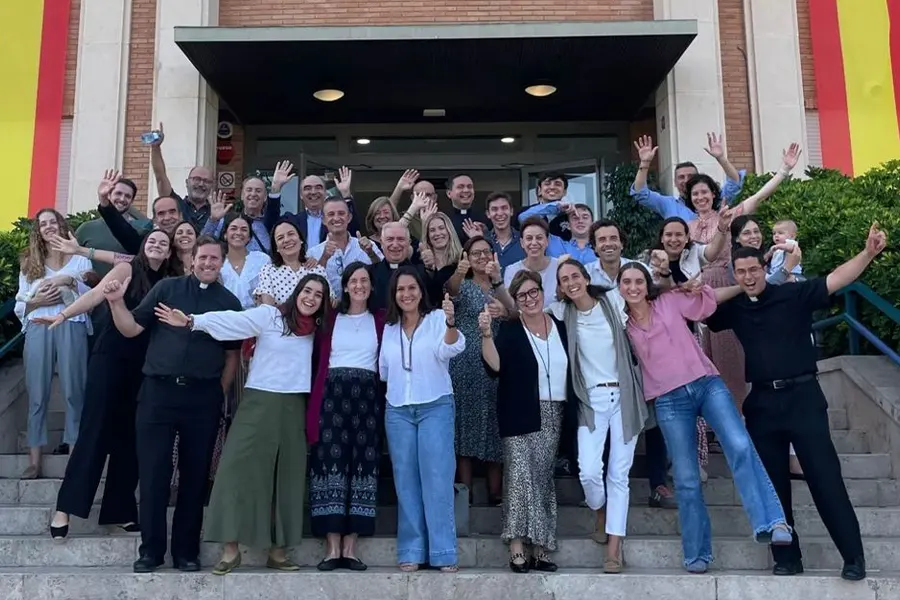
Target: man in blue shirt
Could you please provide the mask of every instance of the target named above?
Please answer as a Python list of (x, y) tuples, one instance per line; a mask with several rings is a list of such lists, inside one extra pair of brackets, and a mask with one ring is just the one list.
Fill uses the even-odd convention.
[(511, 227), (513, 213), (511, 197), (503, 192), (494, 192), (486, 198), (487, 217), (492, 224), (492, 231), (485, 233), (486, 237), (492, 244), (501, 266), (501, 270), (505, 272), (506, 267), (525, 258), (525, 253), (520, 243), (520, 233)]
[[(674, 179), (679, 196), (668, 196), (647, 188), (647, 177), (650, 165), (658, 150), (651, 137), (645, 135), (634, 142), (640, 161), (640, 166), (629, 194), (636, 199), (639, 204), (656, 212), (665, 219), (672, 217), (679, 217), (689, 222), (698, 218), (685, 195), (686, 184), (694, 176), (698, 174), (698, 168), (691, 162), (684, 162), (676, 164)], [(714, 133), (708, 133), (708, 145), (705, 151), (716, 160), (725, 172), (726, 180), (722, 188), (721, 195), (724, 202), (729, 206), (741, 191), (746, 171), (739, 171), (727, 160), (723, 139)]]
[(552, 223), (562, 214), (567, 215), (568, 222), (571, 239), (567, 240), (556, 234), (550, 234), (549, 243), (546, 254), (551, 257), (557, 258), (563, 255), (567, 255), (583, 264), (587, 264), (597, 260), (590, 239), (590, 229), (594, 218), (592, 210), (587, 204), (573, 204), (563, 201), (553, 201), (532, 206), (520, 214), (518, 218), (521, 224), (526, 219), (532, 217), (541, 217)]

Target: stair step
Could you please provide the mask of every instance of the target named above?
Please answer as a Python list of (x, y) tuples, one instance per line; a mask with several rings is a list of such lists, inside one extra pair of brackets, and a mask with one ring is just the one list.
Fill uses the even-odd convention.
[[(140, 538), (128, 536), (73, 536), (64, 544), (56, 544), (47, 536), (0, 536), (0, 567), (80, 567), (128, 566), (135, 560)], [(631, 568), (661, 569), (678, 569), (682, 563), (680, 538), (673, 536), (635, 537), (627, 538), (624, 548), (625, 559)], [(759, 544), (746, 537), (736, 538), (721, 537), (713, 540), (715, 563), (721, 569), (763, 570), (771, 566), (768, 546)], [(508, 547), (498, 537), (476, 537), (458, 539), (460, 567), (495, 568), (505, 566), (508, 559)], [(553, 556), (561, 568), (602, 568), (605, 550), (588, 538), (568, 537), (559, 539), (559, 550)], [(803, 538), (804, 566), (808, 569), (839, 569), (843, 562), (830, 538), (807, 536)], [(396, 563), (396, 539), (391, 536), (359, 539), (359, 556), (369, 565), (375, 567), (393, 567)], [(873, 569), (895, 569), (900, 562), (900, 539), (887, 537), (866, 539), (867, 565)], [(302, 567), (313, 567), (320, 561), (324, 553), (324, 542), (316, 539), (304, 539), (299, 546), (290, 549), (289, 556)], [(219, 558), (220, 544), (204, 543), (201, 547), (201, 563), (212, 566)], [(265, 565), (266, 549), (244, 550), (243, 563), (248, 566)]]
[(273, 598), (303, 598), (309, 600), (456, 600), (466, 598), (556, 598), (560, 599), (577, 598), (643, 598), (707, 600), (823, 599), (895, 600), (900, 592), (900, 575), (891, 572), (871, 573), (866, 583), (851, 583), (839, 579), (836, 572), (808, 573), (801, 577), (773, 577), (766, 572), (748, 571), (712, 570), (708, 576), (688, 575), (681, 569), (647, 570), (628, 566), (625, 573), (611, 576), (599, 574), (596, 569), (568, 569), (552, 574), (521, 576), (503, 568), (465, 568), (454, 576), (426, 570), (411, 574), (400, 573), (396, 568), (372, 568), (364, 574), (346, 572), (320, 573), (310, 569), (288, 575), (242, 567), (225, 577), (215, 576), (208, 572), (186, 573), (165, 569), (151, 575), (136, 575), (126, 568), (111, 567), (90, 569), (20, 569), (0, 574), (0, 597), (10, 600), (96, 600), (101, 589), (105, 598), (126, 598), (130, 600), (259, 600)]
[[(54, 509), (46, 506), (0, 505), (0, 535), (40, 536), (46, 534)], [(628, 536), (680, 536), (678, 510), (632, 506), (629, 511)], [(856, 511), (863, 537), (900, 537), (900, 508), (873, 508), (857, 507)], [(751, 536), (751, 530), (743, 508), (739, 506), (708, 506), (714, 536)], [(594, 529), (595, 515), (589, 508), (577, 506), (560, 506), (558, 510), (558, 536), (589, 536)], [(500, 535), (502, 531), (502, 507), (476, 506), (470, 508), (469, 532), (473, 535)], [(794, 509), (795, 524), (802, 536), (828, 536), (827, 532), (814, 507)], [(75, 535), (129, 535), (98, 525), (99, 507), (94, 506), (88, 519), (72, 517), (69, 531)], [(376, 524), (376, 535), (394, 536), (397, 532), (397, 506), (385, 506), (378, 509)], [(308, 517), (305, 521), (305, 535), (310, 536)], [(169, 507), (168, 513), (170, 525), (174, 509)], [(305, 515), (310, 514), (304, 506)]]

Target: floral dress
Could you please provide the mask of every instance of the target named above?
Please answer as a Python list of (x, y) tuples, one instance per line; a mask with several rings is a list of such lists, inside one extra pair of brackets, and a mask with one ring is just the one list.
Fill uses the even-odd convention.
[[(498, 427), (496, 398), (497, 382), (488, 376), (482, 360), (478, 316), (493, 296), (470, 278), (462, 282), (458, 295), (454, 300), (456, 314), (455, 321), (458, 328), (467, 340), (465, 350), (451, 361), (450, 368), (456, 406), (455, 435), (456, 455), (463, 457), (468, 457), (491, 462), (502, 462), (502, 446)], [(498, 323), (494, 322), (494, 334)]]

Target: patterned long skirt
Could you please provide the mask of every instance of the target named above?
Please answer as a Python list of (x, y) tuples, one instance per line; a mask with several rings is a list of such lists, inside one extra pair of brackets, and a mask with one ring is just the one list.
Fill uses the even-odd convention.
[(377, 393), (377, 375), (370, 370), (351, 368), (329, 369), (319, 421), (319, 441), (311, 451), (309, 474), (309, 497), (311, 516), (311, 529), (314, 536), (323, 537), (329, 533), (371, 536), (375, 531), (375, 524), (379, 462), (381, 457), (383, 408)]
[(550, 401), (540, 401), (541, 427), (539, 431), (519, 436), (503, 438), (504, 474), (502, 539), (506, 544), (515, 539), (553, 551), (557, 550), (557, 502), (554, 475), (557, 450), (559, 442), (564, 410), (564, 402)]

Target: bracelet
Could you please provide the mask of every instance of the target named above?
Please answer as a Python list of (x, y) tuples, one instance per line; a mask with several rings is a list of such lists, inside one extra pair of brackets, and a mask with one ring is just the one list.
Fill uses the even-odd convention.
[(446, 319), (445, 324), (448, 329), (452, 329), (456, 328), (455, 323), (451, 323), (448, 319), (447, 321)]
[(502, 279), (496, 282), (492, 282), (491, 285), (492, 289), (498, 289), (498, 288), (503, 286), (504, 284), (503, 280)]
[(89, 248), (88, 249), (88, 257), (86, 257), (90, 260), (94, 260), (95, 248), (91, 247)]
[(194, 319), (193, 315), (188, 315), (187, 318), (187, 325), (190, 330), (193, 330), (194, 326)]

